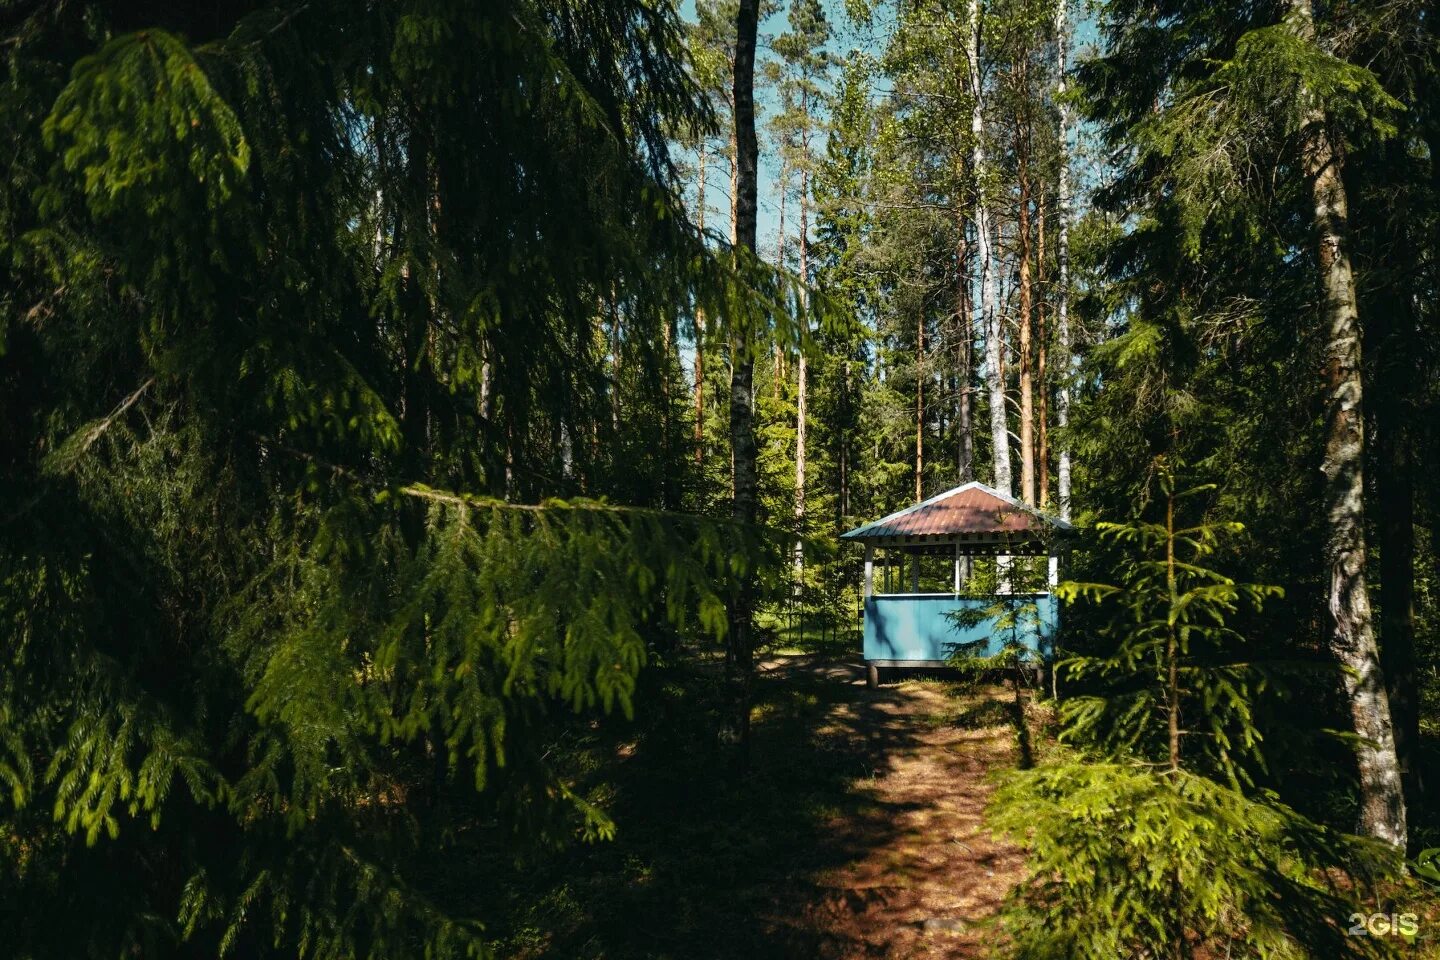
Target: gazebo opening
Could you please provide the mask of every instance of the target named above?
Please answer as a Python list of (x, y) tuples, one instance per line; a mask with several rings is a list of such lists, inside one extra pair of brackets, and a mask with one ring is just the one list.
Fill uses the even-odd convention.
[[(971, 482), (843, 534), (842, 539), (863, 544), (863, 648), (869, 684), (877, 686), (881, 667), (946, 667), (960, 648), (981, 656), (993, 655), (1012, 639), (1032, 651), (1037, 664), (1050, 660), (1059, 623), (1058, 601), (1054, 594), (1063, 543), (1074, 527), (979, 482)], [(1023, 606), (1029, 616), (1006, 614)]]

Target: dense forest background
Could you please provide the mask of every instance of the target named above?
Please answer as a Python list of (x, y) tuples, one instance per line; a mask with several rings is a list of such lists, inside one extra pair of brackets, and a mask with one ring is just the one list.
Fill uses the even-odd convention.
[[(672, 803), (711, 820), (790, 816), (797, 851), (814, 828), (779, 798), (783, 772), (751, 762), (755, 659), (778, 647), (855, 653), (860, 567), (838, 533), (973, 479), (1082, 526), (1066, 575), (1130, 591), (1134, 618), (1076, 600), (1064, 640), (1080, 669), (1051, 692), (1112, 710), (1071, 715), (1074, 749), (1194, 776), (1197, 818), (1284, 808), (1265, 844), (1353, 833), (1411, 857), (1440, 841), (1440, 89), (1440, 9), (1419, 0), (1372, 4), (1103, 2), (1082, 10), (1061, 0), (702, 0), (684, 6), (636, 1), (160, 4), (4, 2), (0, 138), (11, 146), (0, 191), (0, 786), (0, 923), (10, 956), (409, 956), (523, 953), (583, 870), (629, 871), (600, 850)], [(1174, 548), (1176, 515), (1197, 545), (1191, 568), (1225, 570), (1194, 602), (1224, 628), (1167, 654), (1120, 630), (1180, 595), (1146, 594), (1139, 547)], [(619, 788), (614, 745), (640, 730), (665, 789), (641, 803)], [(1014, 784), (1011, 802), (1062, 812), (1075, 780)], [(1173, 898), (1145, 902), (1198, 944), (1207, 921)], [(1147, 717), (1186, 716), (1184, 741), (1125, 712), (1137, 702)], [(1235, 871), (1304, 899), (1308, 880)], [(1266, 897), (1240, 881), (1215, 896), (1252, 906)], [(1183, 683), (1144, 671), (1185, 657)], [(1100, 522), (1153, 525), (1095, 537)], [(1093, 779), (1095, 790), (1154, 787)]]

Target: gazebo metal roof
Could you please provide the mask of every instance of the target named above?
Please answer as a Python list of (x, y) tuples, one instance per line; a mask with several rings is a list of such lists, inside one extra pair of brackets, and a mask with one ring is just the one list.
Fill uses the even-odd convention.
[(1072, 532), (1075, 528), (1069, 523), (1042, 513), (1031, 506), (977, 481), (972, 481), (842, 534), (841, 539), (857, 541), (888, 541), (892, 543), (933, 543), (946, 541), (1010, 541), (1034, 539)]

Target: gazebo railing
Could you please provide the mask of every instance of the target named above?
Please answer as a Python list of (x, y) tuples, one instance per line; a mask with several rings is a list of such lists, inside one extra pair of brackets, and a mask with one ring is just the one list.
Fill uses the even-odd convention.
[(921, 664), (938, 665), (948, 662), (957, 649), (966, 648), (976, 655), (987, 656), (997, 653), (1012, 640), (1033, 651), (1038, 659), (1049, 660), (1059, 625), (1059, 603), (1055, 596), (1046, 592), (985, 595), (927, 594), (874, 594), (864, 599), (864, 659), (882, 664)]

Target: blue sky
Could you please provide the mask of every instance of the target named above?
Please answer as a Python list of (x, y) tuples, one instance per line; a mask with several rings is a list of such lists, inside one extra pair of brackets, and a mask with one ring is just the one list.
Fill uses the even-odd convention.
[[(773, 108), (774, 98), (764, 84), (757, 84), (757, 126), (760, 136), (758, 241), (763, 256), (773, 257), (779, 224), (779, 199), (777, 189), (779, 170), (773, 145), (767, 141), (765, 122)], [(823, 4), (835, 35), (829, 48), (836, 57), (844, 57), (854, 49), (880, 54), (884, 42), (882, 36), (861, 36), (853, 29), (844, 11), (844, 3), (836, 0), (824, 0)], [(765, 57), (768, 40), (786, 31), (788, 2), (779, 0), (780, 11), (761, 23), (759, 33), (760, 57)], [(719, 191), (708, 197), (707, 223), (719, 226), (722, 233), (728, 224), (728, 198)], [(728, 168), (713, 169), (711, 182), (728, 191)], [(681, 0), (680, 13), (687, 22), (693, 22), (695, 15), (695, 0)], [(792, 235), (798, 224), (796, 211), (787, 211), (787, 233)]]
[[(777, 189), (779, 170), (774, 148), (766, 136), (765, 122), (774, 105), (774, 97), (764, 84), (757, 85), (757, 125), (760, 135), (758, 243), (763, 257), (773, 257), (779, 225), (779, 200)], [(846, 14), (843, 0), (822, 0), (834, 37), (828, 50), (841, 61), (858, 50), (879, 57), (886, 41), (884, 17), (877, 17), (877, 23), (870, 28), (854, 25)], [(710, 181), (717, 189), (713, 192), (707, 189), (707, 223), (723, 231), (728, 227), (728, 168), (722, 163), (711, 168)], [(1095, 23), (1087, 15), (1086, 5), (1074, 2), (1071, 15), (1081, 18), (1074, 26), (1071, 55), (1096, 41)], [(760, 24), (760, 57), (764, 58), (769, 40), (787, 30), (788, 0), (778, 0), (779, 11)], [(695, 19), (695, 0), (680, 0), (680, 14), (688, 23)], [(787, 210), (786, 231), (792, 236), (798, 225), (796, 210)], [(1087, 176), (1084, 170), (1076, 170), (1082, 180)], [(815, 148), (824, 149), (823, 142)]]

